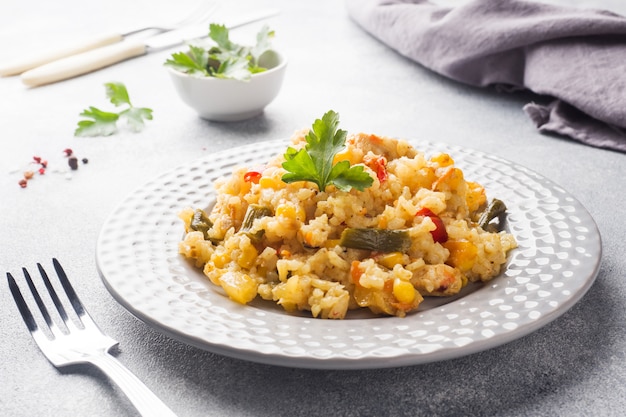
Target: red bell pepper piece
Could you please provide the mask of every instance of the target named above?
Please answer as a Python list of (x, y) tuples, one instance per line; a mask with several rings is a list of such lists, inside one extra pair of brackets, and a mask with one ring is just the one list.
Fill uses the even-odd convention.
[(375, 160), (376, 170), (377, 177), (380, 182), (384, 182), (387, 178), (387, 171), (386, 167), (387, 161), (385, 157), (381, 156)]
[(244, 174), (244, 181), (253, 183), (258, 184), (260, 179), (262, 175), (263, 174), (257, 171), (249, 171)]
[(448, 239), (448, 235), (443, 222), (440, 217), (427, 208), (421, 208), (416, 214), (416, 216), (421, 216), (430, 217), (432, 221), (435, 225), (436, 229), (430, 232), (433, 238), (434, 242), (439, 243), (445, 243)]

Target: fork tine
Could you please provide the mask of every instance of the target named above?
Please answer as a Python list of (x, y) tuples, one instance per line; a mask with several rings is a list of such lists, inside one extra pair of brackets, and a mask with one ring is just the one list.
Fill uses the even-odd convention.
[(85, 314), (85, 310), (77, 295), (72, 286), (64, 270), (56, 258), (53, 258), (53, 265), (60, 281), (76, 313), (79, 317)]
[(182, 27), (190, 24), (203, 22), (207, 18), (211, 15), (218, 6), (214, 3), (207, 7), (205, 1), (201, 0), (193, 12), (189, 14), (183, 19), (174, 25), (176, 27)]
[[(44, 319), (50, 330), (54, 332), (58, 330), (57, 326), (52, 319), (45, 304), (32, 280), (31, 276), (26, 268), (22, 268), (23, 273), (25, 277), (27, 284)], [(48, 288), (49, 282), (45, 284)], [(40, 269), (41, 272), (41, 266)]]
[[(48, 336), (40, 329), (38, 324), (21, 292), (14, 277), (9, 272), (7, 275), (8, 283), (15, 302), (22, 317), (29, 331), (36, 342), (41, 348), (45, 341), (49, 340)], [(30, 277), (27, 270), (24, 267), (23, 270), (27, 283), (45, 321), (50, 331), (53, 335), (58, 334), (58, 329), (52, 321), (49, 314)]]
[(27, 326), (29, 331), (32, 333), (38, 331), (38, 326), (35, 319), (30, 310), (13, 276), (9, 273), (7, 273), (7, 276), (9, 287), (19, 311)]
[(66, 325), (70, 320), (64, 307), (49, 279), (48, 275), (44, 269), (41, 264), (37, 263), (38, 269), (51, 298), (61, 318)]
[(60, 282), (76, 314), (81, 322), (84, 326), (97, 327), (87, 311), (84, 307), (68, 278), (66, 273), (57, 259), (53, 257), (53, 265), (54, 267)]

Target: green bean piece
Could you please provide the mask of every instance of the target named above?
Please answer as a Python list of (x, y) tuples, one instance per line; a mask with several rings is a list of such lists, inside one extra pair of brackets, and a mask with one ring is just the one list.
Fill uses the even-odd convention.
[(240, 232), (246, 233), (253, 241), (257, 241), (261, 239), (264, 233), (264, 230), (260, 230), (254, 233), (250, 233), (255, 220), (263, 217), (272, 216), (273, 214), (271, 208), (265, 206), (254, 204), (250, 204), (247, 209), (242, 225)]
[(196, 209), (191, 220), (190, 224), (190, 228), (195, 231), (202, 231), (205, 240), (209, 240), (208, 231), (213, 227), (213, 223), (209, 219), (206, 213), (201, 209)]
[(370, 228), (347, 228), (342, 233), (340, 241), (340, 246), (357, 249), (361, 249), (386, 253), (393, 252), (407, 252), (411, 245), (411, 239), (408, 231), (404, 230), (394, 230)]
[(479, 219), (478, 223), (480, 227), (486, 230), (490, 222), (495, 218), (506, 212), (507, 209), (505, 203), (498, 199), (494, 198), (486, 209), (482, 214)]

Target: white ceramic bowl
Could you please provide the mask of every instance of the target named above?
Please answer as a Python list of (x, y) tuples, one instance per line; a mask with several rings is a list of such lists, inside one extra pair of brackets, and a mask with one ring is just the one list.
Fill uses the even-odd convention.
[(286, 69), (287, 61), (282, 55), (274, 51), (267, 51), (260, 59), (259, 64), (269, 69), (264, 72), (253, 74), (249, 81), (194, 76), (169, 68), (169, 72), (175, 88), (183, 102), (195, 110), (202, 118), (214, 121), (238, 121), (247, 119), (261, 114), (266, 106), (278, 95), (281, 87)]

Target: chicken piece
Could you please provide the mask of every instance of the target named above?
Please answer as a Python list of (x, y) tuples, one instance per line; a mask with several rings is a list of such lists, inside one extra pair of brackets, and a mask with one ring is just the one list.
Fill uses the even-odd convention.
[(414, 272), (410, 281), (422, 296), (448, 296), (457, 294), (467, 283), (467, 279), (463, 273), (458, 269), (448, 265), (442, 264), (435, 265), (426, 265)]
[(397, 159), (403, 156), (410, 158), (413, 158), (418, 152), (405, 141), (402, 141), (389, 137), (363, 133), (359, 133), (357, 134), (349, 135), (347, 139), (348, 143), (361, 150), (364, 156), (369, 152), (371, 152), (376, 155), (384, 156), (388, 161), (390, 160)]

